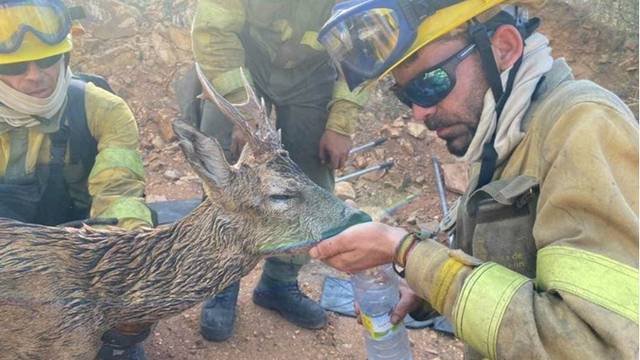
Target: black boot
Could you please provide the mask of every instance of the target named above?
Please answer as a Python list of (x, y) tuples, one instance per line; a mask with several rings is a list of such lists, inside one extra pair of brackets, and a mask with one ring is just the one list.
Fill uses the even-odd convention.
[(219, 293), (213, 298), (205, 301), (202, 307), (200, 321), (200, 331), (202, 335), (206, 340), (216, 342), (226, 341), (232, 335), (234, 327), (236, 311), (236, 304), (238, 296), (240, 284), (241, 283), (237, 282), (229, 286)]
[(149, 335), (151, 331), (151, 326), (139, 333), (134, 335), (125, 335), (114, 329), (107, 331), (102, 337), (103, 345), (99, 351), (98, 356), (98, 360), (147, 360), (142, 343)]
[(319, 329), (325, 327), (327, 322), (326, 314), (323, 308), (300, 291), (297, 281), (280, 281), (270, 278), (263, 273), (260, 281), (253, 293), (253, 302), (258, 305), (278, 312), (284, 318), (290, 322), (301, 327), (309, 329)]

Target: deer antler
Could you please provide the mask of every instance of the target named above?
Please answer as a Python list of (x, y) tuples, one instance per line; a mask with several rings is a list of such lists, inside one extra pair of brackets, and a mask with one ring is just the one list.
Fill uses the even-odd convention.
[[(244, 103), (238, 104), (232, 104), (219, 93), (215, 89), (204, 74), (199, 64), (197, 62), (195, 66), (198, 77), (202, 85), (204, 97), (215, 103), (223, 114), (238, 127), (247, 137), (254, 155), (273, 152), (282, 149), (281, 142), (280, 133), (275, 130), (275, 126), (269, 117), (265, 109), (264, 99), (259, 100), (252, 87), (247, 80), (241, 67), (241, 76), (247, 99)], [(243, 116), (241, 110), (257, 121), (257, 130), (255, 130), (248, 120)]]

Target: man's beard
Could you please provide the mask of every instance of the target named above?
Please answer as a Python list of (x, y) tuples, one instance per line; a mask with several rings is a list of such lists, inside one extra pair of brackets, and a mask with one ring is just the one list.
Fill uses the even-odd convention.
[(452, 154), (459, 157), (463, 156), (466, 152), (470, 144), (477, 129), (479, 120), (481, 114), (482, 106), (469, 106), (465, 110), (454, 114), (436, 114), (424, 123), (429, 129), (434, 130), (450, 127), (447, 134), (441, 138), (446, 141), (447, 150)]
[(487, 91), (482, 87), (477, 87), (471, 91), (467, 98), (468, 100), (463, 108), (459, 111), (455, 113), (436, 113), (424, 123), (429, 129), (434, 130), (451, 126), (452, 128), (444, 138), (448, 151), (455, 156), (460, 157), (464, 156), (467, 151), (476, 132), (481, 116), (484, 103), (484, 95)]

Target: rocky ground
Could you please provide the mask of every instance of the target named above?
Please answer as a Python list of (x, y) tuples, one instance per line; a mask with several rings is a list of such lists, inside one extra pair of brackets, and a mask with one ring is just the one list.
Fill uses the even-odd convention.
[[(87, 9), (88, 17), (83, 23), (87, 33), (76, 40), (73, 61), (73, 70), (100, 74), (106, 77), (119, 95), (128, 101), (139, 122), (148, 181), (147, 196), (149, 201), (192, 198), (200, 195), (199, 179), (185, 164), (169, 125), (179, 114), (172, 83), (191, 63), (189, 28), (195, 0), (76, 0)], [(387, 221), (394, 224), (415, 228), (434, 228), (441, 217), (431, 158), (435, 154), (442, 163), (447, 182), (447, 201), (453, 202), (464, 185), (464, 164), (456, 163), (438, 139), (421, 125), (411, 123), (407, 109), (385, 93), (383, 84), (374, 94), (360, 118), (355, 144), (362, 144), (382, 135), (390, 139), (376, 150), (354, 156), (344, 174), (392, 159), (396, 165), (386, 173), (374, 173), (339, 186), (340, 195), (377, 214), (415, 193), (416, 199)], [(198, 333), (199, 308), (195, 308), (159, 324), (147, 344), (149, 359), (365, 359), (361, 329), (353, 319), (330, 315), (329, 327), (319, 331), (301, 330), (289, 324), (272, 312), (255, 306), (251, 300), (251, 292), (261, 271), (259, 267), (243, 280), (238, 305), (238, 317), (235, 335), (227, 342), (219, 344), (204, 342)], [(555, 56), (564, 56), (572, 65), (577, 77), (592, 79), (619, 94), (638, 114), (638, 50), (637, 31), (632, 34), (616, 31), (591, 20), (589, 16), (562, 3), (551, 1), (539, 14), (545, 21), (541, 29), (551, 40)], [(450, 337), (428, 330), (410, 331), (410, 337), (416, 359), (462, 359), (462, 344)], [(319, 298), (323, 279), (327, 275), (340, 275), (315, 261), (304, 268), (301, 277), (302, 288), (315, 299)]]

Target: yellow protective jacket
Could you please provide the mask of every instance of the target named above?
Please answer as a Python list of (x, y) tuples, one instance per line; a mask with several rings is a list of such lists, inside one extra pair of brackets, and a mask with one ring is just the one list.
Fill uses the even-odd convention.
[[(313, 76), (314, 67), (313, 63), (319, 61), (329, 61), (326, 52), (317, 40), (318, 31), (328, 17), (335, 0), (303, 1), (299, 0), (199, 0), (192, 30), (193, 49), (196, 61), (200, 64), (208, 78), (220, 93), (233, 101), (240, 99), (244, 93), (237, 91), (242, 88), (240, 68), (245, 67), (248, 54), (242, 39), (250, 38), (251, 42), (258, 52), (269, 60), (271, 64), (260, 64), (275, 68), (292, 70), (292, 74), (308, 71), (307, 76)], [(356, 94), (349, 91), (345, 81), (339, 79), (334, 86), (333, 99), (329, 104), (330, 113), (326, 128), (345, 135), (353, 134), (358, 113), (367, 98), (366, 91)], [(305, 86), (304, 80), (290, 86)], [(245, 68), (244, 74), (249, 75)]]
[[(142, 161), (138, 150), (139, 144), (137, 124), (132, 113), (126, 103), (120, 98), (88, 82), (86, 86), (85, 103), (87, 125), (91, 134), (97, 142), (98, 153), (93, 167), (90, 171), (83, 169), (81, 164), (70, 164), (70, 151), (66, 151), (64, 175), (73, 202), (80, 208), (90, 208), (90, 217), (119, 218), (119, 226), (130, 229), (139, 226), (151, 226), (151, 213), (143, 201), (144, 183), (144, 173)], [(50, 160), (50, 135), (59, 129), (59, 123), (51, 121), (32, 128), (12, 128), (6, 125), (0, 127), (0, 178), (10, 177), (14, 178), (34, 176), (38, 167), (47, 164)]]
[(466, 343), (465, 358), (473, 359), (638, 359), (638, 122), (626, 106), (614, 95), (590, 82), (573, 80), (568, 65), (558, 59), (544, 81), (542, 94), (529, 111), (526, 135), (488, 185), (464, 195), (457, 211), (456, 235), (463, 250), (450, 250), (433, 240), (422, 240), (409, 255), (406, 266), (406, 278), (410, 286), (435, 309), (450, 320), (458, 337)]

